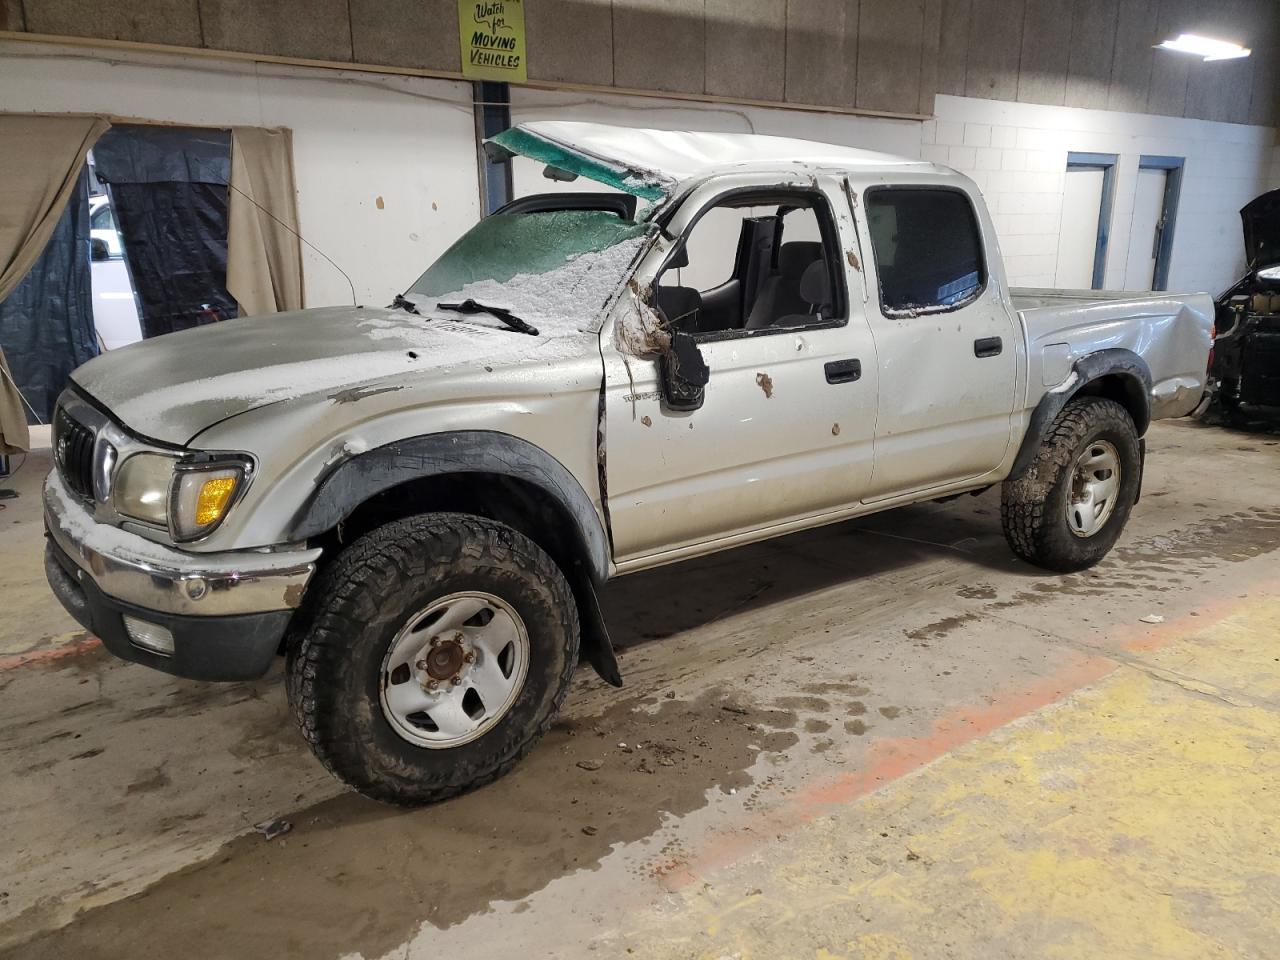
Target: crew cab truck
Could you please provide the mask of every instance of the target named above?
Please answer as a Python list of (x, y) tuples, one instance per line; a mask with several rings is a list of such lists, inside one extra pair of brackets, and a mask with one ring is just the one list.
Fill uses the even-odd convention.
[(1191, 412), (1203, 392), (1214, 304), (1208, 295), (1131, 297), (1008, 289), (990, 218), (975, 184), (952, 170), (911, 159), (788, 139), (547, 122), (516, 126), (487, 143), (494, 158), (535, 162), (573, 189), (523, 198), (477, 223), (388, 308), (330, 307), (225, 322), (116, 350), (77, 369), (56, 411), (55, 464), (44, 489), (48, 580), (66, 607), (116, 655), (184, 677), (216, 681), (257, 677), (284, 653), (287, 695), (307, 742), (332, 773), (368, 796), (401, 804), (435, 801), (498, 777), (530, 749), (557, 712), (581, 655), (610, 683), (622, 682), (595, 595), (608, 578), (821, 524), (1001, 484), (1003, 528), (1016, 555), (1050, 570), (1073, 571), (1097, 562), (1114, 545), (1139, 494), (1148, 422)]

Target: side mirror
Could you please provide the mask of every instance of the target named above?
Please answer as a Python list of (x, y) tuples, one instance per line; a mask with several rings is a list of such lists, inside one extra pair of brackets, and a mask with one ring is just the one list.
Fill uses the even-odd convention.
[(90, 243), (91, 261), (107, 261), (110, 257), (109, 247), (104, 239), (97, 237), (92, 237)]
[(673, 410), (684, 411), (698, 410), (704, 403), (705, 387), (709, 380), (709, 369), (693, 337), (687, 333), (676, 331), (671, 334), (670, 347), (659, 358), (660, 373), (663, 385), (664, 403)]

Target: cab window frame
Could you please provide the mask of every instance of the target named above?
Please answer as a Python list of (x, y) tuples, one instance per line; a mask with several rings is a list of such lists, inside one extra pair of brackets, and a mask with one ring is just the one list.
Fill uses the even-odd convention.
[[(864, 190), (864, 218), (876, 276), (877, 297), (881, 314), (886, 318), (895, 319), (942, 315), (970, 307), (980, 300), (989, 289), (991, 277), (984, 233), (976, 204), (969, 192), (960, 187), (941, 184), (923, 183), (877, 184)], [(950, 193), (960, 196), (966, 204), (977, 243), (979, 261), (980, 283), (969, 297), (956, 303), (920, 307), (911, 309), (890, 307), (886, 303), (879, 259), (870, 222), (872, 200), (877, 194), (915, 192)]]
[[(697, 343), (716, 342), (842, 327), (849, 323), (850, 305), (847, 281), (840, 252), (842, 247), (834, 210), (825, 192), (815, 187), (763, 186), (743, 186), (729, 189), (717, 194), (705, 203), (688, 223), (654, 275), (652, 285), (655, 292), (673, 261), (685, 248), (688, 239), (704, 216), (730, 199), (743, 199), (743, 203), (735, 203), (732, 207), (769, 206), (793, 206), (811, 208), (818, 222), (819, 232), (827, 262), (827, 272), (832, 294), (831, 317), (796, 326), (770, 326), (753, 329), (743, 327), (709, 331), (681, 331)], [(674, 209), (662, 224), (664, 230), (679, 211)], [(792, 202), (797, 199), (808, 201), (798, 205)]]

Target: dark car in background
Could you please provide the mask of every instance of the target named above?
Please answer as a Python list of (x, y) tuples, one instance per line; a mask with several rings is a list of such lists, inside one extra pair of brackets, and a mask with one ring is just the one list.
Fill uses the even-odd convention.
[(1254, 199), (1241, 210), (1248, 269), (1244, 276), (1218, 298), (1216, 304), (1216, 338), (1210, 364), (1219, 404), (1228, 414), (1238, 414), (1242, 406), (1280, 408), (1280, 190), (1273, 190)]

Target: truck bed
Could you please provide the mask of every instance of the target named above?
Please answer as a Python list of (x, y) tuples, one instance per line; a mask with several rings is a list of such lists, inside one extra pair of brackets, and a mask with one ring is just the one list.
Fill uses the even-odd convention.
[(1052, 388), (1067, 376), (1073, 358), (1106, 349), (1123, 349), (1139, 355), (1148, 365), (1151, 377), (1151, 418), (1184, 416), (1198, 404), (1207, 380), (1206, 361), (1211, 341), (1214, 306), (1212, 298), (1205, 293), (1173, 294), (1162, 291), (1150, 292), (1011, 288), (1009, 296), (1026, 332), (1030, 383)]
[(1162, 291), (1124, 291), (1088, 289), (1022, 288), (1012, 287), (1009, 292), (1012, 305), (1018, 311), (1040, 307), (1054, 307), (1065, 306), (1073, 303), (1106, 302), (1116, 302), (1130, 300), (1146, 300), (1168, 296)]

